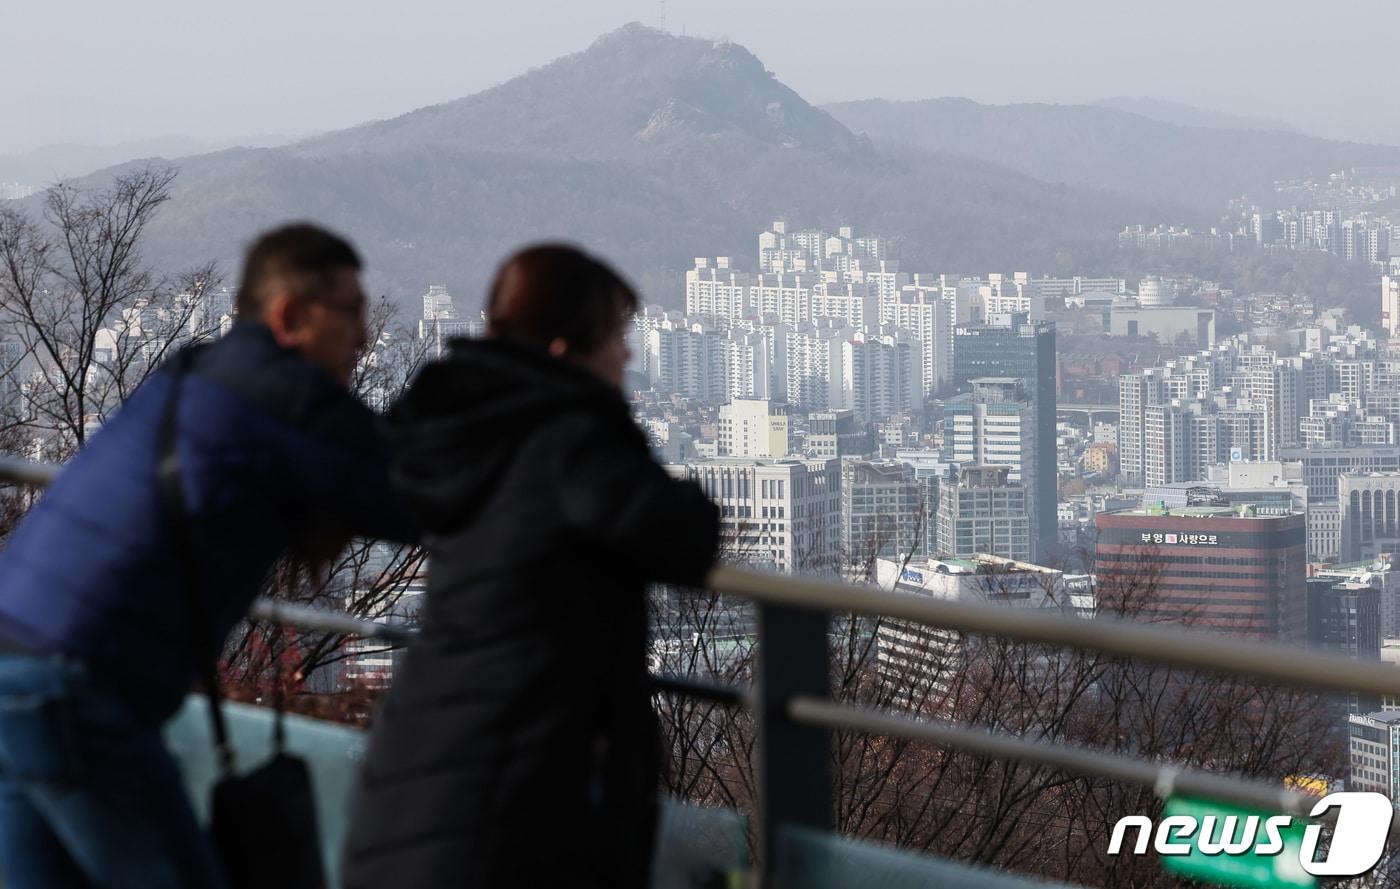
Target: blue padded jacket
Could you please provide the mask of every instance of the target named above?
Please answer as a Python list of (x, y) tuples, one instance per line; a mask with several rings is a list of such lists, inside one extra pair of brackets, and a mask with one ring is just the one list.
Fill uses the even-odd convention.
[(174, 547), (163, 519), (156, 476), (160, 425), (175, 379), (167, 369), (157, 371), (69, 463), (15, 531), (0, 557), (0, 635), (39, 653), (62, 653), (85, 661), (95, 681), (125, 697), (140, 716), (159, 723), (175, 711), (199, 669), (196, 638), (222, 640), (247, 609), (277, 557), (308, 534), (334, 529), (360, 535), (408, 541), (415, 532), (388, 483), (385, 452), (375, 415), (322, 370), (276, 343), (267, 327), (244, 320), (219, 341), (198, 351), (181, 380), (176, 429), (189, 531), (211, 624), (206, 634), (196, 634)]

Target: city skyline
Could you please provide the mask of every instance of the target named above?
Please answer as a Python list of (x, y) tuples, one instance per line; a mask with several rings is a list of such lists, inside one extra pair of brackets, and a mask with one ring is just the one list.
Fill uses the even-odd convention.
[[(1176, 876), (1245, 865), (1282, 875), (1269, 848), (1215, 851), (1208, 826), (1194, 839), (1201, 856), (1144, 856), (1154, 815), (1234, 805), (1314, 818), (1312, 795), (1372, 790), (1400, 809), (1400, 123), (1393, 115), (1394, 0), (1359, 0), (1344, 14), (1265, 0), (755, 7), (737, 0), (525, 0), (507, 7), (405, 0), (205, 8), (154, 0), (124, 6), (62, 0), (5, 17), (12, 49), (0, 58), (0, 831), (17, 850), (52, 816), (49, 780), (29, 780), (26, 748), (71, 748), (69, 715), (106, 738), (110, 694), (144, 746), (181, 705), (197, 665), (223, 768), (211, 798), (184, 715), (165, 741), (182, 768), (156, 768), (191, 799), (220, 798), (230, 781), (259, 780), (250, 719), (275, 722), (272, 767), (314, 764), (315, 832), (277, 821), (277, 839), (319, 844), (325, 879), (302, 882), (433, 885), (458, 874), (527, 885), (1022, 883), (1016, 873), (1061, 886), (1175, 885)], [(557, 858), (532, 875), (534, 790), (580, 825)], [(118, 761), (82, 753), (74, 799)], [(43, 845), (90, 867), (57, 822)], [(14, 885), (29, 852), (0, 858), (0, 878)], [(1140, 827), (1136, 856), (1116, 854), (1127, 827)], [(198, 851), (186, 830), (179, 842), (132, 846)], [(1341, 860), (1344, 818), (1324, 855)]]

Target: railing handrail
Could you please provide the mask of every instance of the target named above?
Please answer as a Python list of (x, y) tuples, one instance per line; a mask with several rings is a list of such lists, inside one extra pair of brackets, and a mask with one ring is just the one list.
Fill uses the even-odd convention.
[(1274, 811), (1306, 818), (1320, 797), (1312, 793), (1235, 774), (1209, 772), (1078, 745), (1046, 743), (992, 730), (894, 714), (868, 707), (844, 704), (813, 698), (799, 697), (789, 701), (788, 714), (796, 722), (832, 729), (852, 729), (878, 735), (903, 738), (1001, 759), (1024, 761), (1057, 768), (1068, 772), (1152, 788), (1156, 796), (1163, 799), (1175, 795), (1204, 798), (1248, 808)]
[[(1090, 620), (1043, 611), (890, 592), (870, 585), (782, 575), (720, 565), (709, 574), (705, 585), (718, 592), (784, 606), (907, 620), (928, 626), (1130, 657), (1171, 666), (1250, 676), (1294, 688), (1374, 694), (1400, 698), (1400, 668), (1378, 663), (1363, 663), (1338, 655), (1184, 629), (1165, 627), (1100, 616)], [(306, 628), (353, 635), (400, 644), (412, 637), (412, 628), (358, 619), (344, 614), (262, 597), (254, 606), (252, 616)], [(59, 465), (0, 456), (0, 481), (42, 487), (58, 474)]]
[(1294, 688), (1376, 694), (1400, 698), (1400, 669), (1389, 664), (1357, 662), (1344, 656), (1273, 643), (1256, 642), (1205, 631), (1155, 625), (1102, 616), (1086, 619), (1048, 611), (891, 592), (869, 585), (779, 575), (725, 566), (714, 568), (706, 582), (715, 591), (775, 605), (899, 619), (933, 627), (1129, 657), (1170, 666), (1254, 677)]
[(344, 613), (268, 597), (261, 597), (256, 600), (249, 613), (251, 618), (298, 628), (382, 641), (389, 645), (405, 645), (417, 635), (416, 629), (408, 625), (396, 625), (358, 618)]
[(35, 461), (9, 456), (0, 455), (0, 482), (38, 487), (46, 487), (58, 475), (62, 465), (48, 462)]

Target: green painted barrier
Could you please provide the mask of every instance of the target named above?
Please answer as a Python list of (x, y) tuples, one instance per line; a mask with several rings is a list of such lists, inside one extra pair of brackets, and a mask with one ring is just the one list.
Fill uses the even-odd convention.
[[(1160, 855), (1164, 870), (1204, 882), (1244, 889), (1268, 889), (1317, 886), (1317, 879), (1302, 868), (1300, 858), (1305, 826), (1302, 819), (1293, 819), (1293, 825), (1278, 831), (1284, 849), (1272, 854), (1258, 854), (1259, 847), (1270, 840), (1263, 827), (1267, 819), (1280, 813), (1246, 809), (1210, 801), (1172, 797), (1164, 804), (1163, 819), (1180, 815), (1193, 819), (1197, 827), (1189, 836), (1182, 836), (1179, 842), (1191, 848), (1186, 855)], [(1218, 851), (1220, 845), (1249, 846), (1245, 852)], [(1209, 845), (1210, 851), (1202, 850), (1202, 841)]]

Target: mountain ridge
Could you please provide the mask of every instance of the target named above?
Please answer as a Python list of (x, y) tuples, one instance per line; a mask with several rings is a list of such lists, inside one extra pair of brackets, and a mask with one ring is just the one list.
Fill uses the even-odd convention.
[[(750, 51), (735, 43), (678, 37), (633, 23), (597, 38), (590, 46), (475, 94), (299, 142), (290, 148), (309, 153), (394, 150), (406, 132), (417, 142), (433, 138), (454, 142), (478, 119), (494, 116), (516, 126), (489, 132), (472, 131), (477, 147), (575, 157), (581, 146), (591, 157), (626, 151), (637, 147), (618, 137), (643, 132), (667, 101), (701, 111), (723, 125), (723, 131), (768, 137), (771, 141), (818, 149), (857, 150), (862, 142), (824, 111), (820, 111), (774, 77)], [(597, 118), (573, 121), (574, 129), (612, 137), (598, 146), (557, 127), (566, 114), (591, 105)], [(590, 92), (598, 81), (611, 82), (628, 101), (599, 106)], [(745, 91), (743, 104), (734, 103), (732, 94), (722, 96), (730, 107), (716, 107), (716, 90)], [(542, 144), (539, 137), (546, 134), (560, 141), (558, 147)], [(654, 79), (640, 73), (660, 70), (669, 75)], [(524, 107), (532, 110), (530, 116), (518, 113)]]
[(56, 180), (86, 176), (100, 170), (145, 158), (163, 158), (192, 156), (217, 152), (232, 147), (268, 147), (292, 142), (291, 137), (273, 134), (260, 134), (237, 139), (202, 139), (176, 134), (105, 145), (76, 143), (55, 143), (20, 152), (0, 155), (0, 182), (12, 182), (42, 189)]
[[(845, 224), (891, 239), (910, 270), (950, 271), (1013, 267), (1051, 273), (1082, 267), (1113, 246), (1113, 233), (1127, 223), (1181, 215), (1170, 201), (1146, 202), (1044, 182), (985, 161), (894, 146), (880, 148), (803, 99), (738, 44), (679, 37), (632, 24), (603, 36), (585, 49), (476, 94), (276, 148), (230, 150), (182, 159), (171, 201), (149, 228), (148, 257), (163, 267), (178, 268), (211, 257), (234, 270), (242, 247), (259, 229), (290, 219), (312, 218), (344, 232), (363, 249), (370, 288), (391, 293), (407, 307), (428, 283), (446, 283), (470, 311), (501, 258), (523, 243), (544, 240), (581, 241), (640, 282), (646, 298), (675, 306), (682, 298), (681, 274), (695, 255), (733, 255), (746, 267), (757, 236), (775, 217), (824, 228)], [(96, 185), (113, 170), (85, 180)]]
[(1280, 203), (1272, 191), (1274, 180), (1322, 176), (1351, 166), (1400, 164), (1400, 148), (1332, 141), (1299, 133), (1191, 127), (1162, 122), (1131, 112), (1097, 106), (1032, 103), (986, 106), (961, 97), (899, 102), (878, 99), (829, 104), (823, 107), (854, 132), (862, 132), (874, 140), (963, 155), (974, 154), (1045, 181), (1103, 188), (1143, 200), (1184, 202), (1200, 213), (1220, 214), (1231, 200), (1244, 196), (1268, 208)]
[(1103, 107), (1135, 114), (1165, 123), (1202, 128), (1271, 131), (1288, 132), (1307, 135), (1303, 129), (1285, 121), (1271, 118), (1237, 114), (1144, 96), (1113, 96), (1085, 103), (1094, 107)]

